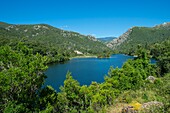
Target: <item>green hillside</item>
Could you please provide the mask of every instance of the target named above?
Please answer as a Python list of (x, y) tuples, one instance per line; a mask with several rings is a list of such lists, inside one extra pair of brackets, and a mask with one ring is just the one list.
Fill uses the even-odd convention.
[(113, 40), (110, 44), (113, 49), (120, 51), (118, 52), (125, 53), (134, 54), (134, 52), (139, 44), (147, 49), (151, 46), (149, 45), (156, 43), (164, 41), (168, 39), (170, 39), (170, 23), (163, 23), (165, 24), (158, 25), (154, 27), (134, 27), (130, 29), (125, 33), (117, 39)]
[(102, 43), (98, 41), (98, 40), (91, 36), (85, 36), (75, 32), (67, 31), (56, 28), (49, 25), (44, 24), (24, 25), (17, 25), (0, 22), (0, 44), (3, 45), (7, 44), (16, 45), (17, 42), (20, 41), (24, 42), (28, 47), (33, 48), (34, 52), (38, 52), (44, 55), (53, 56), (59, 53), (64, 56), (76, 56), (77, 54), (78, 53), (74, 51), (78, 51), (83, 55), (98, 55), (102, 56), (107, 53), (110, 53), (111, 49), (110, 49)]

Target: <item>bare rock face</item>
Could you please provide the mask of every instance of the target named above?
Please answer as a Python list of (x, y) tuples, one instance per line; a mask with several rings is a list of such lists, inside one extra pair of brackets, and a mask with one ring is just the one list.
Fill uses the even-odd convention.
[(137, 110), (136, 108), (135, 110), (135, 106), (127, 106), (122, 108), (122, 113), (137, 113), (141, 111), (143, 112), (141, 113), (145, 112), (143, 113), (150, 113), (150, 110), (154, 109), (152, 110), (154, 110), (158, 109), (157, 110), (161, 108), (162, 106), (163, 108), (163, 103), (156, 101), (152, 101), (150, 102), (144, 103), (139, 107), (141, 108)]
[(94, 36), (90, 35), (87, 35), (87, 38), (93, 41), (97, 41), (97, 40)]
[(160, 107), (164, 106), (163, 105), (163, 103), (156, 101), (153, 101), (149, 102), (142, 104), (142, 108), (145, 109), (147, 109), (153, 106)]
[(83, 53), (77, 50), (73, 51), (78, 55), (83, 55)]
[(155, 83), (153, 82), (157, 79), (153, 76), (148, 76), (147, 80), (148, 80), (153, 83)]
[(119, 37), (115, 39), (112, 39), (114, 40), (109, 43), (106, 45), (110, 48), (115, 49), (115, 47), (119, 45), (125, 41), (125, 39), (126, 41), (133, 29), (133, 26), (132, 28), (128, 29), (128, 31), (124, 33), (124, 34)]
[(136, 113), (138, 111), (134, 110), (134, 107), (132, 106), (126, 106), (128, 107), (124, 107), (122, 110), (122, 113)]
[(166, 29), (170, 29), (170, 22), (164, 22), (163, 24), (157, 25), (153, 28), (161, 29), (159, 28)]

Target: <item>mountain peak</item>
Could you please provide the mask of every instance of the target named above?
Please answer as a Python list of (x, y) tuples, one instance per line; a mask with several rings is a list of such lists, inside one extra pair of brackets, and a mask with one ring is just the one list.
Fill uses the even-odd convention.
[(155, 28), (162, 28), (166, 29), (166, 28), (170, 29), (170, 22), (164, 22), (163, 24), (157, 25), (156, 24)]

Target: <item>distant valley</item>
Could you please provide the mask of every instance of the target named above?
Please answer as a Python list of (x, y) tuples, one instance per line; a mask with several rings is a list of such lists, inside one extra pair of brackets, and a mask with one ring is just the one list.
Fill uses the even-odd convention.
[(114, 39), (118, 38), (116, 37), (100, 37), (102, 38), (97, 38), (97, 40), (102, 41), (100, 42), (108, 43)]

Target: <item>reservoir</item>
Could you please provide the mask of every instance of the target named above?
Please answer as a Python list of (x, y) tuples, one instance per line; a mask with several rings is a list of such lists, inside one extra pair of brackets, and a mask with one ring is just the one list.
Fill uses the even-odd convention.
[(67, 72), (69, 71), (75, 80), (77, 80), (80, 84), (81, 85), (90, 85), (92, 81), (96, 81), (96, 82), (100, 83), (104, 81), (104, 76), (107, 75), (109, 70), (111, 66), (115, 68), (117, 68), (115, 67), (121, 68), (124, 62), (125, 62), (129, 59), (133, 59), (135, 57), (122, 54), (117, 54), (113, 55), (109, 58), (74, 58), (68, 61), (63, 64), (58, 64), (50, 65), (46, 72), (45, 73), (47, 77), (46, 82), (45, 80), (45, 85), (51, 85), (55, 90), (59, 91), (59, 87), (63, 84), (66, 77)]

